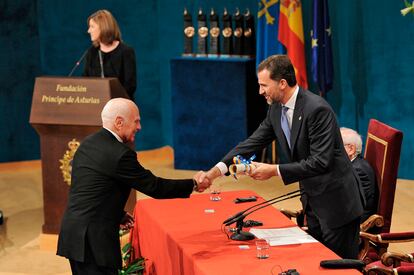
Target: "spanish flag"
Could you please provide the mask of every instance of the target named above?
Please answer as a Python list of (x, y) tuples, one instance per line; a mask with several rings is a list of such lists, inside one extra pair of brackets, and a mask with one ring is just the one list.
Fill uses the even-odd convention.
[(306, 89), (308, 88), (305, 59), (304, 48), (304, 39), (302, 17), (302, 6), (300, 0), (281, 0), (280, 7), (279, 27), (278, 40), (286, 47), (288, 55), (294, 67), (298, 84), (302, 87)]

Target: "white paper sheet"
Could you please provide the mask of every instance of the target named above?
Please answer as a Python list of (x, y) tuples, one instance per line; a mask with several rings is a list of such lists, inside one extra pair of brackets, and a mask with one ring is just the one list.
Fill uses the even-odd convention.
[(268, 229), (263, 229), (251, 228), (250, 233), (254, 234), (257, 238), (266, 239), (272, 247), (274, 246), (294, 244), (309, 243), (316, 242), (318, 241), (298, 227), (290, 227), (286, 228)]

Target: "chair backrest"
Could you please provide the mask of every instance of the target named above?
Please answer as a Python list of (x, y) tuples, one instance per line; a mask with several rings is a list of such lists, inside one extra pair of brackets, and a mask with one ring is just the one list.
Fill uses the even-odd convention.
[(377, 214), (383, 216), (384, 220), (384, 225), (378, 233), (388, 233), (390, 230), (396, 185), (401, 149), (403, 134), (402, 132), (383, 123), (372, 118), (369, 122), (367, 138), (365, 148), (364, 158), (368, 161), (375, 171), (379, 193)]

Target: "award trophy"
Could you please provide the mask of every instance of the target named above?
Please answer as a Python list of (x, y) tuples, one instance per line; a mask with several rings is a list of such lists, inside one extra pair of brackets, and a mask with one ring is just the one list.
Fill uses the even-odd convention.
[(206, 23), (206, 16), (203, 12), (201, 8), (199, 9), (198, 18), (198, 37), (197, 48), (198, 46), (197, 52), (197, 56), (207, 56), (207, 43), (208, 29)]
[(219, 44), (220, 38), (220, 31), (218, 19), (218, 15), (215, 12), (213, 8), (211, 9), (210, 18), (210, 35), (209, 52), (209, 56), (217, 56), (219, 55), (220, 43)]
[(232, 54), (232, 19), (230, 13), (229, 15), (226, 8), (224, 8), (224, 12), (222, 17), (223, 27), (222, 25), (223, 44), (223, 48), (221, 54), (222, 58), (224, 56), (228, 56)]
[(184, 50), (183, 55), (186, 56), (192, 56), (193, 54), (193, 39), (195, 32), (192, 21), (192, 16), (188, 12), (186, 8), (185, 7), (183, 16), (184, 18)]
[(243, 46), (244, 50), (243, 54), (246, 56), (250, 57), (254, 57), (255, 55), (255, 47), (256, 43), (255, 39), (254, 20), (254, 18), (251, 13), (249, 9), (248, 8), (245, 14), (244, 15), (245, 21), (244, 36), (243, 34), (244, 40)]
[(243, 28), (244, 18), (242, 14), (240, 12), (238, 8), (236, 8), (236, 12), (234, 15), (234, 27), (233, 54), (241, 56), (243, 53)]

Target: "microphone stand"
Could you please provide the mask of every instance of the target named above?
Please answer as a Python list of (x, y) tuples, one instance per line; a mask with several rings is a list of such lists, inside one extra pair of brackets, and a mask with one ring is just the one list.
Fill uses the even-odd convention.
[(273, 201), (261, 206), (246, 213), (236, 217), (232, 219), (225, 223), (226, 226), (228, 226), (235, 222), (236, 222), (236, 232), (231, 235), (229, 239), (240, 241), (252, 240), (256, 237), (251, 233), (246, 231), (243, 231), (244, 218), (252, 213), (276, 203), (289, 199), (297, 197), (301, 195), (302, 194), (295, 194), (290, 196), (281, 198), (281, 199)]
[(99, 48), (98, 52), (100, 65), (101, 71), (101, 78), (104, 78), (104, 72), (103, 61), (102, 52)]
[(68, 77), (71, 77), (74, 72), (76, 69), (78, 67), (85, 57), (89, 49), (86, 49), (83, 53), (79, 60), (76, 62), (69, 74)]
[(240, 212), (239, 212), (223, 221), (223, 224), (226, 224), (233, 220), (230, 224), (236, 221), (236, 219), (245, 213), (249, 210), (256, 207), (260, 206), (264, 204), (267, 204), (271, 202), (276, 201), (282, 198), (295, 194), (296, 194), (301, 191), (300, 190), (296, 190), (280, 196), (278, 197), (273, 198), (254, 205)]
[(253, 234), (247, 231), (243, 231), (243, 227), (245, 215), (241, 216), (240, 216), (236, 223), (236, 232), (231, 235), (230, 238), (230, 239), (238, 241), (243, 241), (252, 240), (256, 237)]

